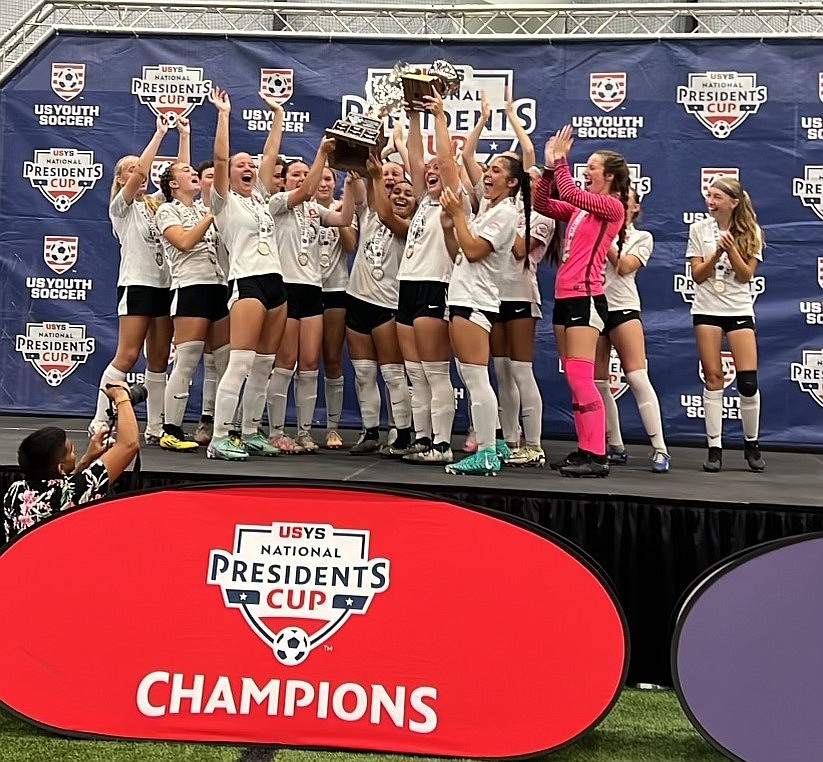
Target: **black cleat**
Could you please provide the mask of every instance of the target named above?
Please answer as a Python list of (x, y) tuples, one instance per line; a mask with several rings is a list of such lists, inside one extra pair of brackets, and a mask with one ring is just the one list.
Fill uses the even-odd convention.
[(577, 449), (569, 453), (566, 457), (561, 460), (550, 462), (550, 469), (555, 470), (560, 470), (562, 467), (572, 465), (584, 461), (586, 457), (585, 453), (579, 449)]
[(755, 440), (744, 442), (744, 457), (750, 469), (755, 472), (760, 472), (764, 470), (766, 465), (761, 453), (759, 446), (759, 442)]
[(702, 466), (705, 472), (714, 473), (720, 472), (722, 465), (722, 449), (719, 447), (709, 447), (707, 457)]
[(594, 456), (585, 452), (581, 452), (575, 462), (560, 467), (559, 471), (562, 476), (571, 477), (589, 477), (602, 478), (608, 476), (610, 472), (610, 467), (606, 456)]

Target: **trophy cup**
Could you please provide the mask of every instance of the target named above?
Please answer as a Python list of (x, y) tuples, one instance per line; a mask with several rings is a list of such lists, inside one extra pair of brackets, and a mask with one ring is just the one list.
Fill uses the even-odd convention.
[(427, 71), (423, 72), (407, 67), (401, 75), (405, 100), (410, 110), (415, 111), (425, 111), (425, 106), (424, 96), (433, 96), (435, 91), (443, 98), (458, 92), (461, 77), (455, 67), (445, 60), (440, 59), (434, 61)]

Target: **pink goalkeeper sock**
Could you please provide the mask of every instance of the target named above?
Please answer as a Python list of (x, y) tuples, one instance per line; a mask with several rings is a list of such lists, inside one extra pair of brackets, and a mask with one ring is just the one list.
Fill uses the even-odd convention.
[(577, 358), (565, 358), (565, 367), (567, 380), (572, 392), (575, 426), (580, 448), (597, 455), (605, 455), (605, 429), (606, 423), (604, 405), (594, 381), (594, 361)]

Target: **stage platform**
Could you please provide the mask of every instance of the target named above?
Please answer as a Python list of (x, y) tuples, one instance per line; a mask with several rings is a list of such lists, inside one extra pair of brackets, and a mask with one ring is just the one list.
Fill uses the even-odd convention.
[[(823, 529), (823, 453), (771, 452), (764, 448), (768, 468), (762, 474), (748, 471), (740, 449), (725, 449), (723, 472), (706, 475), (700, 467), (706, 452), (703, 448), (671, 448), (672, 468), (668, 474), (652, 474), (649, 469), (648, 446), (628, 445), (629, 464), (615, 467), (607, 479), (567, 479), (548, 469), (506, 469), (495, 478), (449, 476), (441, 467), (409, 465), (375, 456), (350, 456), (346, 450), (269, 458), (254, 458), (244, 464), (207, 460), (203, 449), (193, 454), (170, 453), (153, 447), (142, 449), (142, 486), (155, 487), (190, 482), (243, 481), (278, 481), (326, 483), (411, 490), (524, 517), (571, 540), (595, 559), (610, 578), (627, 615), (632, 637), (631, 682), (670, 684), (668, 649), (672, 617), (678, 600), (693, 579), (716, 562), (737, 551), (770, 539)], [(87, 420), (0, 416), (0, 486), (3, 490), (16, 477), (16, 445), (28, 433), (46, 424), (65, 428), (82, 452)], [(572, 442), (548, 441), (543, 444), (550, 460), (564, 456), (572, 447)], [(357, 432), (344, 431), (346, 444), (356, 442)]]

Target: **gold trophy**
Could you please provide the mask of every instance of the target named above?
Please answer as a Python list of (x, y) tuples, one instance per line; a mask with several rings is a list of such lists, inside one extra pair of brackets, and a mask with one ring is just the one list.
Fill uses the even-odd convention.
[(403, 72), (400, 76), (403, 85), (404, 95), (408, 110), (424, 112), (426, 103), (424, 99), (427, 96), (433, 96), (435, 91), (443, 98), (454, 94), (458, 91), (461, 78), (455, 67), (445, 60), (440, 59), (434, 61), (427, 71), (422, 71), (405, 66)]
[(370, 154), (379, 155), (387, 143), (382, 120), (358, 114), (352, 113), (344, 119), (337, 120), (331, 128), (325, 130), (326, 137), (335, 138), (335, 147), (328, 157), (328, 166), (343, 171), (354, 171), (366, 175), (366, 163)]

